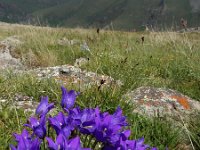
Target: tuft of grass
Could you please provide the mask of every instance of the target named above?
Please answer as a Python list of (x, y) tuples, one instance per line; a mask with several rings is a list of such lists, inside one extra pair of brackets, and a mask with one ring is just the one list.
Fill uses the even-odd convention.
[[(41, 80), (32, 75), (28, 74), (23, 74), (19, 75), (14, 73), (8, 72), (3, 78), (1, 75), (0, 86), (0, 97), (7, 98), (14, 97), (15, 95), (20, 93), (20, 94), (32, 97), (36, 100), (39, 101), (41, 96), (44, 95), (48, 95), (49, 97), (54, 99), (57, 98), (57, 94), (55, 93), (56, 89), (58, 91), (60, 88), (56, 82), (54, 80), (48, 79)], [(8, 88), (3, 88), (6, 87)]]
[[(12, 104), (10, 103), (6, 103), (8, 104), (1, 104), (0, 115), (0, 140), (1, 142), (0, 149), (9, 149), (9, 144), (14, 142), (13, 139), (13, 133), (20, 133), (22, 131), (23, 125), (26, 121), (29, 115), (24, 113), (23, 110), (19, 110), (15, 111), (12, 109), (11, 108)], [(15, 119), (18, 118), (20, 119)]]
[(132, 114), (129, 118), (131, 126), (132, 134), (132, 139), (137, 139), (143, 137), (145, 138), (145, 142), (151, 145), (156, 147), (160, 150), (165, 150), (166, 148), (175, 150), (176, 148), (177, 150), (178, 145), (183, 142), (182, 139), (182, 129), (178, 128), (179, 127), (174, 127), (174, 124), (165, 118), (146, 118), (139, 115), (134, 115)]
[(189, 133), (191, 137), (192, 142), (195, 148), (196, 149), (200, 149), (200, 120), (199, 122), (200, 118), (200, 114), (199, 113), (197, 114), (193, 117), (191, 117), (189, 122), (187, 124), (187, 128), (188, 126)]

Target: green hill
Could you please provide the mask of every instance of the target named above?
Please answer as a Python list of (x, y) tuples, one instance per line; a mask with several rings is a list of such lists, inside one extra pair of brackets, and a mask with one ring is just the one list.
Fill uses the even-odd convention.
[(0, 5), (0, 20), (10, 22), (24, 22), (37, 23), (40, 21), (41, 24), (47, 24), (53, 26), (62, 26), (75, 27), (79, 26), (84, 27), (99, 27), (103, 28), (108, 27), (112, 24), (115, 29), (124, 29), (128, 30), (139, 29), (147, 25), (150, 27), (159, 28), (172, 28), (170, 27), (178, 28), (180, 23), (180, 19), (183, 18), (188, 21), (188, 26), (194, 27), (200, 25), (200, 3), (196, 0), (150, 0), (152, 1), (146, 0), (94, 0), (42, 0), (1, 0)]

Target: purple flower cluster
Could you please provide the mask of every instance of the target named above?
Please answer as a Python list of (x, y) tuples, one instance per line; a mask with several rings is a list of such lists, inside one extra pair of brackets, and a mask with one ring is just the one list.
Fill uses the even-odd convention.
[[(89, 108), (81, 109), (78, 107), (74, 107), (75, 101), (78, 94), (74, 90), (68, 91), (63, 87), (61, 87), (62, 91), (62, 95), (61, 104), (63, 111), (60, 111), (56, 116), (52, 116), (48, 115), (49, 111), (54, 108), (54, 103), (48, 104), (48, 97), (42, 97), (41, 101), (36, 110), (36, 117), (30, 117), (29, 123), (24, 125), (32, 130), (28, 130), (24, 129), (21, 134), (13, 134), (18, 145), (14, 146), (12, 145), (10, 146), (12, 150), (38, 150), (42, 149), (42, 144), (44, 147), (44, 149), (48, 147), (48, 149), (53, 150), (88, 150), (92, 148), (94, 149), (97, 144), (99, 145), (97, 149), (110, 150), (158, 150), (156, 149), (144, 144), (144, 138), (137, 140), (129, 140), (130, 135), (131, 131), (127, 129), (128, 125), (126, 118), (122, 113), (120, 107), (117, 108), (114, 114), (110, 114), (107, 112), (100, 112), (99, 108)], [(91, 141), (86, 143), (88, 148), (82, 148), (82, 145), (86, 145), (85, 143), (89, 135)], [(82, 136), (84, 135), (86, 140), (83, 140)], [(89, 143), (93, 140), (93, 144)], [(52, 131), (52, 133), (49, 132)]]

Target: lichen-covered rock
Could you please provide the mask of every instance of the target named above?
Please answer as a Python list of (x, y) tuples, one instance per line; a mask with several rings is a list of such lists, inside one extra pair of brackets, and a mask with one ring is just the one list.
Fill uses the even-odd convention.
[(194, 100), (174, 90), (161, 88), (147, 87), (141, 87), (124, 95), (127, 101), (131, 101), (132, 102), (136, 105), (136, 110), (135, 108), (134, 112), (138, 112), (140, 114), (148, 116), (160, 116), (160, 117), (165, 115), (172, 116), (179, 116), (185, 114), (190, 114), (200, 110), (200, 102)]
[(120, 86), (123, 84), (119, 81), (114, 80), (112, 77), (104, 75), (101, 75), (93, 72), (89, 72), (85, 70), (82, 70), (78, 67), (77, 67), (70, 65), (62, 65), (64, 66), (59, 66), (43, 68), (38, 68), (34, 70), (31, 71), (31, 72), (36, 74), (38, 77), (43, 78), (53, 78), (58, 82), (63, 85), (69, 85), (78, 86), (81, 91), (82, 91), (95, 85), (100, 88), (107, 87), (115, 85)]
[(1, 44), (8, 46), (12, 48), (14, 48), (19, 45), (23, 43), (17, 38), (19, 37), (15, 36), (11, 36), (9, 37), (8, 37), (2, 41), (1, 40)]
[(22, 43), (22, 42), (18, 40), (14, 35), (13, 37), (9, 37), (2, 41), (0, 41), (0, 69), (6, 69), (10, 68), (17, 69), (22, 69), (22, 65), (23, 66), (19, 59), (15, 58), (11, 55), (11, 50), (15, 48), (17, 46)]
[[(33, 98), (34, 97), (31, 97), (17, 93), (13, 99), (12, 100), (11, 107), (9, 108), (14, 109), (12, 108), (17, 109), (21, 109), (25, 111), (23, 112), (35, 112), (35, 110), (37, 107), (39, 103), (34, 101)], [(10, 103), (10, 100), (6, 99), (7, 98), (2, 99), (4, 98), (0, 98), (0, 110), (2, 109), (1, 106), (7, 103)]]
[(14, 103), (14, 107), (16, 107), (18, 109), (22, 109), (26, 112), (35, 112), (36, 109), (39, 103), (37, 102), (32, 101), (28, 100), (29, 101), (15, 101)]

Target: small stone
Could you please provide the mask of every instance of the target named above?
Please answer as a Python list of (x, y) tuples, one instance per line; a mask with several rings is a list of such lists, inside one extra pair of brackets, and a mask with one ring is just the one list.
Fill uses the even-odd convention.
[(66, 75), (70, 75), (71, 71), (69, 68), (60, 68), (59, 71), (60, 74)]
[(15, 101), (32, 101), (33, 99), (33, 97), (31, 97), (17, 93), (16, 95), (15, 93), (15, 99), (14, 97)]
[(82, 45), (81, 43), (80, 49), (84, 51), (90, 51), (90, 49), (86, 42), (85, 41)]
[(81, 58), (76, 59), (74, 65), (74, 66), (79, 67), (84, 65), (88, 63), (90, 61), (86, 58), (81, 57)]

